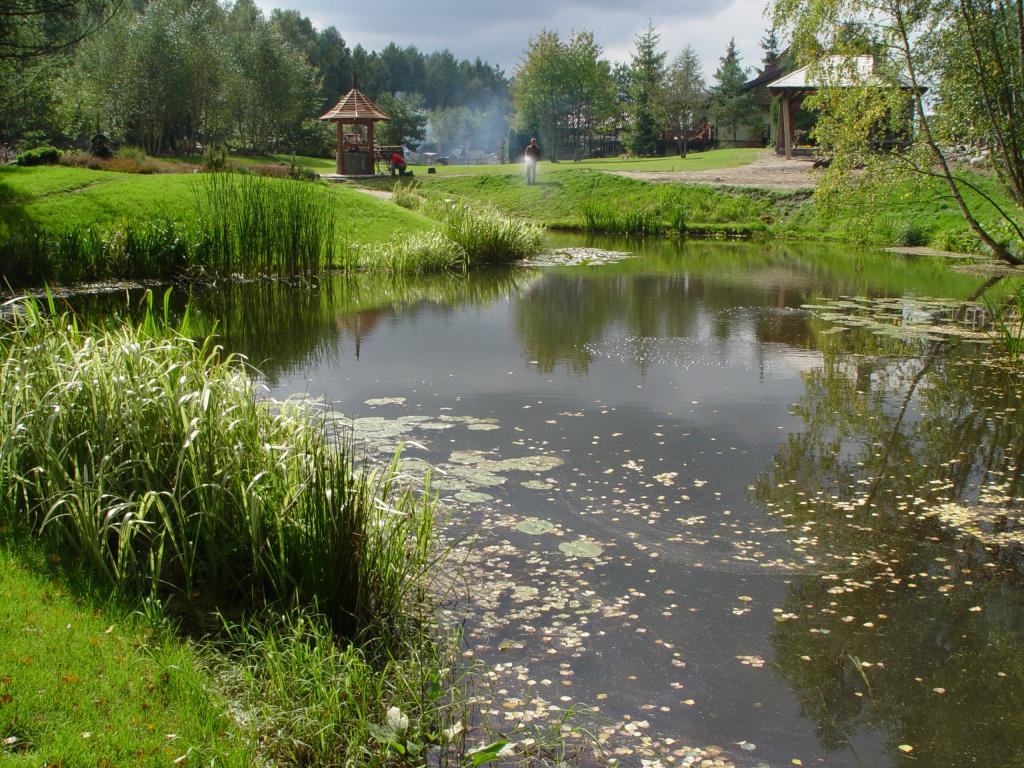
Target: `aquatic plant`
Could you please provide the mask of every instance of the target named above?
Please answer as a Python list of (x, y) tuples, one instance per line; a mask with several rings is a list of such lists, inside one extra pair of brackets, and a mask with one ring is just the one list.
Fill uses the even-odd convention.
[(438, 230), (406, 237), (394, 238), (386, 243), (374, 244), (360, 248), (353, 248), (352, 253), (356, 255), (355, 260), (347, 264), (349, 268), (372, 269), (381, 269), (397, 273), (438, 272), (452, 270), (464, 270), (468, 262), (467, 254), (461, 246)]
[(183, 328), (171, 332), (150, 313), (139, 326), (84, 331), (71, 316), (48, 317), (36, 303), (18, 302), (0, 342), (0, 525), (42, 536), (101, 581), (127, 595), (172, 598), (194, 608), (199, 602), (234, 609), (261, 609), (266, 605), (315, 606), (340, 636), (355, 637), (369, 627), (379, 637), (401, 633), (432, 555), (433, 507), (428, 495), (399, 487), (395, 462), (381, 469), (355, 468), (351, 456), (329, 439), (329, 425), (300, 404), (260, 402), (243, 361), (221, 352), (209, 339), (196, 343), (189, 338), (187, 313)]
[(239, 272), (284, 275), (315, 275), (333, 264), (339, 245), (333, 199), (324, 185), (281, 181), (251, 174), (214, 173), (201, 175), (195, 189), (200, 231), (204, 238), (203, 246), (196, 264), (219, 275)]
[(455, 203), (448, 208), (442, 219), (441, 232), (464, 251), (467, 267), (510, 263), (536, 255), (543, 249), (545, 240), (543, 228), (535, 224), (510, 217), (493, 209), (468, 205), (464, 203)]
[(617, 206), (598, 200), (581, 204), (580, 211), (584, 224), (584, 230), (588, 232), (614, 234), (662, 234), (666, 228), (657, 209), (650, 207)]

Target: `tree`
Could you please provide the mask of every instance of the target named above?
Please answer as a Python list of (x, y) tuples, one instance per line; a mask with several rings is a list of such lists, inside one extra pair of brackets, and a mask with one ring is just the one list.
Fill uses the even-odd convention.
[[(854, 87), (823, 87), (809, 104), (820, 112), (818, 135), (827, 139), (834, 157), (821, 191), (823, 196), (840, 195), (851, 184), (877, 182), (906, 174), (939, 179), (973, 233), (996, 257), (1012, 263), (1024, 263), (1024, 64), (1024, 2), (1016, 0), (775, 0), (772, 15), (792, 33), (793, 47), (804, 60), (811, 60), (823, 50), (839, 54), (865, 53), (847, 43), (851, 27), (878, 42), (881, 53), (869, 77), (854, 83)], [(987, 151), (1004, 190), (1013, 202), (1008, 206), (995, 199), (953, 158), (950, 148), (960, 143)], [(907, 136), (911, 144), (903, 152), (876, 152), (880, 130)], [(934, 108), (925, 110), (925, 92), (929, 90)], [(969, 206), (967, 191), (984, 202)]]
[(406, 146), (415, 150), (424, 139), (427, 122), (427, 116), (423, 108), (423, 97), (417, 93), (402, 92), (394, 95), (387, 93), (381, 94), (377, 101), (378, 106), (389, 116), (389, 121), (382, 124), (379, 130), (380, 142), (387, 145)]
[(698, 55), (694, 48), (688, 45), (673, 61), (668, 71), (665, 103), (666, 107), (667, 123), (676, 136), (682, 138), (682, 146), (680, 151), (677, 137), (677, 149), (683, 157), (687, 156), (689, 135), (693, 128), (699, 111), (703, 107), (706, 97), (706, 88)]
[(627, 134), (627, 146), (635, 155), (648, 156), (656, 154), (664, 115), (665, 65), (666, 53), (657, 49), (660, 37), (653, 27), (653, 22), (649, 19), (647, 28), (634, 39), (635, 47), (631, 62), (630, 79), (629, 127)]
[(764, 53), (763, 61), (766, 66), (770, 66), (778, 62), (780, 57), (779, 44), (776, 29), (773, 25), (761, 39), (760, 44)]
[(746, 74), (741, 66), (739, 57), (735, 44), (735, 37), (729, 43), (725, 55), (720, 58), (720, 65), (714, 76), (717, 83), (711, 90), (709, 109), (712, 116), (721, 125), (727, 126), (731, 132), (733, 143), (737, 140), (738, 127), (750, 123), (756, 114), (756, 107), (750, 94), (744, 89)]
[(589, 142), (596, 127), (614, 114), (615, 91), (609, 62), (600, 58), (603, 49), (594, 41), (592, 32), (579, 32), (567, 43), (564, 48), (566, 125), (575, 161), (585, 149), (585, 145)]
[(521, 128), (528, 129), (535, 125), (539, 129), (543, 146), (551, 159), (557, 159), (560, 122), (564, 114), (564, 91), (565, 61), (563, 46), (557, 33), (543, 30), (535, 37), (530, 39), (525, 57), (514, 77), (512, 91), (517, 120)]
[(0, 13), (0, 62), (20, 61), (47, 56), (67, 50), (99, 29), (115, 16), (121, 5), (121, 0), (4, 0)]

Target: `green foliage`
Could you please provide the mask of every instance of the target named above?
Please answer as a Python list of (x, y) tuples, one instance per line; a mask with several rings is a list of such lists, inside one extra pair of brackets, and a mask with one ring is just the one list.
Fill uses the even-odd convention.
[(720, 65), (714, 76), (716, 83), (712, 88), (710, 94), (710, 113), (720, 125), (719, 138), (722, 133), (721, 129), (727, 129), (726, 135), (735, 143), (739, 127), (751, 123), (756, 116), (756, 109), (752, 97), (743, 87), (746, 81), (746, 75), (741, 65), (734, 38), (730, 41), (724, 56), (720, 58)]
[(673, 61), (667, 73), (667, 85), (665, 93), (665, 104), (667, 124), (674, 133), (681, 138), (680, 154), (685, 157), (688, 149), (689, 135), (697, 125), (706, 97), (706, 89), (698, 55), (692, 46), (687, 46)]
[(431, 554), (433, 510), (429, 499), (395, 487), (396, 467), (356, 472), (349, 456), (329, 439), (329, 428), (298, 404), (271, 407), (257, 399), (248, 373), (236, 358), (222, 356), (209, 339), (197, 345), (182, 333), (166, 332), (150, 315), (141, 327), (85, 332), (70, 317), (48, 318), (32, 302), (21, 303), (0, 343), (0, 429), (6, 437), (0, 473), (0, 519), (5, 527), (44, 536), (107, 585), (132, 596), (172, 597), (191, 607), (198, 600), (223, 607), (316, 606), (336, 633), (352, 638), (369, 627), (381, 638), (400, 632)]
[(200, 179), (196, 190), (200, 229), (204, 237), (203, 252), (196, 265), (220, 275), (242, 271), (250, 273), (313, 276), (334, 263), (339, 247), (333, 199), (324, 184), (283, 183), (252, 174), (204, 174)]
[(556, 160), (563, 156), (562, 147), (567, 144), (574, 160), (588, 151), (599, 125), (614, 113), (614, 84), (609, 63), (601, 58), (602, 50), (590, 32), (580, 32), (563, 42), (556, 32), (543, 31), (531, 40), (524, 59), (516, 74), (513, 87), (513, 97), (520, 129), (527, 130), (537, 126), (548, 159)]
[(15, 159), (15, 163), (20, 166), (32, 166), (52, 164), (59, 162), (61, 154), (60, 150), (52, 146), (42, 146), (20, 152)]
[(226, 170), (228, 153), (226, 148), (222, 145), (211, 145), (204, 148), (202, 156), (202, 164), (205, 170), (209, 172), (220, 172)]
[(508, 263), (537, 255), (544, 246), (544, 230), (536, 224), (512, 218), (493, 209), (476, 207), (459, 203), (450, 207), (442, 219), (441, 230), (445, 237), (460, 247), (465, 254), (467, 266), (474, 267)]
[(633, 154), (646, 157), (657, 154), (660, 130), (665, 117), (665, 67), (666, 53), (658, 50), (660, 36), (653, 27), (653, 23), (649, 18), (647, 28), (634, 39), (635, 48), (632, 57), (629, 79), (629, 99), (627, 109), (630, 120), (625, 145)]
[(423, 99), (420, 94), (403, 92), (397, 95), (382, 93), (377, 102), (383, 112), (389, 116), (389, 121), (381, 125), (378, 136), (380, 144), (407, 147), (415, 150), (425, 138), (425, 131), (428, 118), (423, 108)]

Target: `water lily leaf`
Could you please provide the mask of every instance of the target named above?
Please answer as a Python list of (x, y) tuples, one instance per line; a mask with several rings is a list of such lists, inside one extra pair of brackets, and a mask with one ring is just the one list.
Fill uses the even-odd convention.
[(601, 555), (603, 551), (603, 546), (591, 540), (581, 538), (573, 542), (563, 542), (559, 544), (559, 548), (566, 556), (575, 557), (595, 558)]
[(466, 503), (478, 503), (492, 500), (494, 497), (491, 495), (486, 493), (470, 491), (461, 491), (455, 494), (455, 498)]
[(547, 520), (535, 517), (528, 517), (523, 519), (516, 525), (516, 529), (521, 532), (531, 535), (541, 535), (550, 533), (556, 529), (553, 523)]

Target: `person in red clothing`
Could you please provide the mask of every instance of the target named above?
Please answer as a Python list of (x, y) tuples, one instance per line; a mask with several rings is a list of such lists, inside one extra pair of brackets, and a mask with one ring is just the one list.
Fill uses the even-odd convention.
[(390, 156), (390, 172), (392, 176), (396, 175), (403, 176), (406, 174), (406, 163), (404, 158), (400, 153), (396, 152)]
[(537, 164), (541, 156), (541, 151), (536, 138), (532, 138), (528, 146), (525, 151), (525, 175), (527, 184), (534, 184), (536, 180), (536, 172)]

